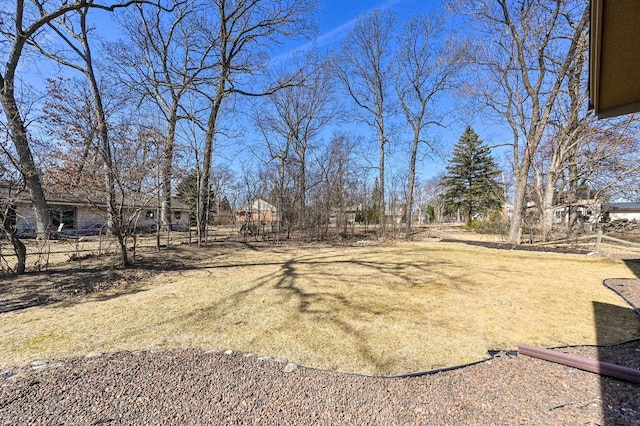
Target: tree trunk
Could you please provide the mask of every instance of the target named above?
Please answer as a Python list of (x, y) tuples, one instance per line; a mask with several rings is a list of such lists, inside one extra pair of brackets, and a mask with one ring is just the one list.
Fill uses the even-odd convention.
[(512, 219), (507, 239), (507, 243), (512, 244), (520, 244), (520, 239), (522, 223), (522, 217), (525, 212), (525, 201), (527, 182), (527, 177), (529, 170), (530, 161), (525, 157), (522, 164), (517, 172), (517, 177), (515, 186), (514, 201)]
[[(88, 9), (83, 9), (81, 24), (82, 30), (82, 41), (85, 65), (84, 72), (88, 80), (89, 86), (95, 105), (95, 114), (97, 122), (97, 132), (99, 136), (100, 142), (99, 152), (103, 161), (104, 177), (104, 183), (107, 196), (107, 212), (108, 228), (117, 238), (121, 254), (122, 264), (125, 268), (130, 266), (130, 260), (128, 256), (124, 232), (121, 213), (116, 199), (115, 188), (115, 166), (113, 162), (106, 116), (99, 87), (96, 78), (94, 71), (90, 47), (87, 39), (88, 31), (86, 27), (86, 18)], [(122, 202), (124, 205), (124, 198)]]
[[(278, 205), (279, 213), (279, 218), (280, 226), (278, 230), (279, 232), (283, 222), (284, 204), (284, 191), (285, 169), (285, 165), (286, 157), (285, 155), (281, 156), (280, 160), (279, 169), (279, 183), (278, 193), (279, 191), (278, 197), (279, 207)], [(291, 234), (288, 233), (287, 240)]]
[(161, 160), (162, 164), (161, 191), (162, 195), (161, 208), (161, 225), (167, 233), (167, 247), (169, 243), (172, 222), (171, 207), (171, 186), (173, 171), (174, 144), (177, 121), (176, 110), (174, 110), (168, 121), (168, 125), (167, 136), (164, 145), (163, 155)]
[(15, 272), (17, 275), (21, 275), (25, 273), (26, 267), (26, 248), (24, 244), (16, 235), (15, 231), (6, 235), (10, 235), (9, 236), (17, 258), (17, 263)]
[(3, 216), (3, 227), (6, 234), (9, 238), (11, 242), (17, 259), (17, 263), (15, 271), (14, 270), (15, 274), (20, 275), (24, 274), (26, 269), (26, 248), (24, 244), (16, 235), (16, 230), (12, 228), (9, 211), (12, 208), (8, 206)]
[(407, 238), (412, 238), (411, 234), (412, 230), (412, 211), (414, 191), (415, 181), (415, 172), (417, 157), (417, 153), (420, 139), (419, 128), (417, 129), (414, 128), (414, 136), (412, 149), (410, 161), (409, 180), (407, 199), (406, 226)]
[(343, 238), (347, 238), (348, 226), (348, 222), (346, 212), (346, 198), (344, 192), (343, 167), (341, 163), (338, 167), (338, 185), (337, 189), (339, 194), (339, 201), (340, 215), (342, 223), (342, 232)]
[(39, 176), (28, 141), (25, 127), (15, 99), (11, 82), (5, 79), (3, 90), (0, 92), (2, 96), (2, 103), (6, 116), (12, 139), (16, 148), (20, 164), (20, 171), (25, 180), (27, 188), (29, 191), (36, 222), (36, 230), (38, 238), (47, 238), (49, 230), (50, 218), (49, 210)]
[(306, 200), (306, 147), (302, 146), (300, 150), (300, 159), (299, 180), (299, 210), (300, 218), (299, 218), (301, 227), (304, 229), (310, 224), (307, 223)]
[(549, 173), (544, 189), (542, 205), (541, 230), (541, 238), (543, 242), (549, 241), (551, 232), (553, 228), (554, 218), (554, 208), (553, 201), (555, 189), (555, 184), (556, 180), (553, 173)]
[(224, 97), (225, 89), (225, 84), (228, 73), (223, 71), (219, 81), (215, 96), (211, 104), (211, 111), (208, 120), (204, 143), (203, 169), (199, 187), (198, 224), (198, 245), (201, 246), (204, 242), (207, 224), (208, 196), (209, 192), (213, 151), (216, 129), (217, 117)]
[(380, 224), (381, 236), (384, 237), (386, 232), (386, 220), (385, 216), (386, 212), (385, 203), (385, 184), (384, 180), (385, 174), (385, 141), (384, 132), (381, 128), (379, 131), (379, 187), (380, 188), (379, 192), (378, 197), (380, 220)]
[(102, 105), (101, 96), (97, 91), (97, 87), (94, 76), (91, 72), (89, 77), (91, 88), (96, 104), (96, 115), (98, 119), (98, 132), (100, 136), (100, 151), (104, 164), (104, 183), (107, 194), (107, 211), (108, 229), (116, 236), (120, 249), (122, 264), (126, 269), (130, 264), (130, 260), (128, 256), (126, 244), (123, 233), (127, 231), (123, 227), (115, 192), (115, 184), (114, 167), (111, 152), (107, 126)]

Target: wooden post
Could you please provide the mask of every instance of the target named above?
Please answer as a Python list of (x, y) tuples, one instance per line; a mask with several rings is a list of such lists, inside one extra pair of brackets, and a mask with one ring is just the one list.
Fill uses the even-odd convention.
[(596, 244), (595, 251), (597, 253), (599, 253), (600, 250), (603, 233), (601, 226), (600, 228), (599, 226), (598, 231)]

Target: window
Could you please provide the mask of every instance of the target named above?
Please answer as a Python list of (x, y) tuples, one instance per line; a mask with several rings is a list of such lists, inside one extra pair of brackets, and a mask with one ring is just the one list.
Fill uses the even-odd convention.
[(67, 210), (62, 210), (61, 215), (61, 223), (63, 223), (65, 229), (74, 229), (75, 227), (75, 209), (65, 209)]
[(50, 212), (50, 220), (52, 227), (59, 228), (62, 224), (64, 229), (75, 229), (75, 218), (76, 214), (75, 208), (60, 208), (56, 209), (52, 209)]
[(181, 212), (179, 211), (175, 211), (174, 214), (174, 216), (176, 220), (180, 220), (181, 218)]
[(145, 218), (150, 219), (154, 218), (154, 212), (151, 210), (147, 210), (145, 214)]

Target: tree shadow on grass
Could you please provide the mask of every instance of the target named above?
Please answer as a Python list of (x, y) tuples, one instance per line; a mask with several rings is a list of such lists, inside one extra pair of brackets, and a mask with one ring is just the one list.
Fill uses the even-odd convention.
[(0, 314), (15, 311), (62, 302), (68, 305), (79, 303), (88, 295), (105, 292), (95, 300), (103, 300), (137, 292), (144, 290), (135, 286), (137, 282), (153, 274), (143, 270), (119, 269), (100, 267), (87, 267), (83, 268), (70, 268), (54, 271), (28, 273), (23, 275), (6, 277), (0, 285)]
[(167, 248), (159, 252), (143, 252), (136, 256), (136, 263), (129, 268), (123, 269), (118, 267), (116, 258), (112, 256), (92, 257), (77, 260), (40, 272), (29, 272), (23, 275), (6, 275), (0, 278), (0, 314), (15, 311), (62, 302), (67, 306), (82, 302), (86, 296), (99, 293), (90, 300), (102, 301), (142, 291), (136, 284), (140, 281), (156, 274), (169, 271), (184, 271), (196, 269), (208, 269), (216, 264), (218, 257), (244, 250), (257, 250), (252, 244), (244, 243), (226, 244), (222, 247), (214, 246), (197, 249)]
[[(384, 300), (366, 301), (344, 295), (318, 285), (306, 285), (310, 281), (328, 283), (349, 278), (349, 271), (358, 268), (365, 269), (365, 277), (346, 284), (374, 286), (378, 283), (387, 286), (417, 286), (430, 285), (423, 278), (429, 274), (445, 291), (462, 291), (467, 293), (475, 291), (478, 286), (461, 275), (452, 280), (445, 261), (431, 261), (418, 250), (403, 251), (401, 256), (380, 256), (379, 248), (367, 248), (355, 255), (330, 252), (304, 253), (290, 257), (283, 260), (265, 261), (246, 264), (233, 262), (204, 268), (214, 270), (218, 268), (232, 268), (246, 266), (260, 266), (268, 268), (268, 272), (257, 278), (253, 282), (223, 299), (207, 305), (197, 312), (190, 312), (183, 321), (191, 320), (202, 321), (227, 315), (243, 308), (243, 304), (256, 292), (266, 287), (271, 291), (279, 291), (278, 303), (291, 303), (294, 308), (286, 324), (274, 324), (272, 329), (296, 327), (294, 317), (300, 318), (300, 324), (324, 323), (324, 329), (337, 330), (336, 339), (348, 338), (354, 355), (377, 372), (388, 371), (392, 366), (390, 360), (384, 359), (370, 341), (370, 336), (356, 324), (339, 313), (346, 311), (360, 320), (365, 319), (379, 311), (386, 314), (402, 314), (400, 306), (385, 310)], [(628, 267), (636, 272), (640, 264), (632, 260)], [(608, 315), (608, 327), (617, 315)], [(446, 280), (439, 281), (437, 276), (444, 276)], [(455, 281), (449, 284), (442, 284), (446, 281)]]
[[(245, 311), (246, 305), (259, 291), (268, 291), (271, 305), (263, 307), (271, 309), (279, 305), (288, 307), (269, 330), (258, 327), (263, 332), (290, 333), (297, 328), (319, 326), (317, 344), (331, 347), (336, 342), (348, 341), (350, 356), (365, 364), (375, 374), (388, 374), (397, 362), (390, 354), (382, 355), (380, 349), (372, 345), (370, 332), (361, 328), (358, 324), (367, 322), (376, 315), (407, 316), (402, 305), (390, 306), (384, 298), (361, 298), (347, 295), (350, 286), (364, 286), (373, 289), (379, 286), (400, 289), (434, 285), (422, 279), (426, 274), (437, 275), (444, 274), (446, 267), (445, 262), (419, 258), (416, 252), (396, 259), (390, 258), (382, 259), (375, 248), (360, 251), (357, 258), (334, 253), (308, 253), (273, 262), (267, 261), (250, 264), (266, 268), (265, 273), (255, 278), (243, 288), (196, 311), (187, 313), (177, 321), (188, 323), (199, 323)], [(453, 291), (465, 291), (461, 287), (472, 288), (473, 284), (460, 277), (452, 287), (443, 280), (433, 279), (439, 287), (446, 287)], [(213, 268), (225, 268), (247, 266), (242, 264), (225, 264)], [(356, 269), (365, 274), (356, 277), (350, 276), (350, 272)], [(302, 335), (311, 335), (314, 331), (306, 331)], [(341, 286), (339, 290), (333, 289), (335, 285)], [(337, 333), (331, 337), (326, 333)]]
[[(372, 307), (367, 304), (360, 304), (342, 295), (318, 291), (314, 292), (306, 291), (300, 285), (299, 275), (297, 271), (299, 260), (291, 259), (283, 264), (281, 276), (275, 285), (275, 288), (286, 292), (288, 296), (296, 299), (298, 303), (297, 315), (309, 316), (317, 321), (321, 320), (329, 322), (350, 338), (353, 343), (352, 350), (368, 365), (373, 366), (376, 372), (386, 372), (392, 367), (389, 362), (382, 359), (371, 346), (366, 335), (346, 321), (335, 314), (345, 309), (359, 313), (369, 313)], [(375, 266), (368, 262), (348, 261), (351, 266), (361, 266), (372, 267), (380, 273), (385, 273), (390, 266), (382, 262)], [(320, 309), (323, 305), (336, 306), (334, 310)]]

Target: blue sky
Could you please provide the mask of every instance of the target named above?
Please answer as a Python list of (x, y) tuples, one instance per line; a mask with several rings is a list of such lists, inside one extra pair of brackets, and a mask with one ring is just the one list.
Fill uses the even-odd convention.
[[(318, 36), (315, 43), (321, 50), (337, 48), (351, 29), (358, 17), (365, 13), (378, 9), (388, 9), (394, 11), (398, 17), (398, 31), (406, 19), (412, 14), (423, 14), (441, 8), (441, 0), (380, 0), (376, 1), (358, 0), (347, 1), (333, 0), (322, 0), (320, 4), (320, 11), (318, 15)], [(487, 124), (467, 116), (468, 122), (452, 122), (447, 128), (433, 127), (426, 129), (430, 136), (438, 140), (443, 149), (443, 154), (446, 158), (447, 147), (452, 147), (458, 139), (467, 124), (471, 124), (482, 139), (490, 145), (504, 144), (508, 139), (509, 135), (505, 130), (494, 124)], [(436, 158), (431, 159), (425, 158), (417, 167), (417, 174), (423, 180), (444, 171), (446, 165), (442, 158)], [(402, 169), (408, 161), (408, 154), (395, 148), (395, 155), (390, 155), (389, 161), (394, 168)], [(371, 136), (372, 130), (362, 123), (354, 123), (347, 126), (349, 130), (367, 138)], [(285, 47), (285, 52), (277, 57), (276, 61), (286, 56), (286, 52), (305, 47), (309, 44), (304, 42)], [(453, 101), (444, 99), (441, 104), (452, 107)], [(498, 151), (494, 153), (497, 161), (502, 161), (502, 153)], [(334, 128), (327, 130), (325, 137), (329, 137)], [(377, 164), (376, 157), (369, 159)]]
[[(426, 13), (440, 6), (440, 0), (379, 0), (375, 1), (359, 0), (346, 1), (334, 0), (322, 0), (319, 5), (317, 37), (312, 41), (299, 41), (295, 43), (286, 43), (281, 52), (272, 59), (272, 63), (283, 61), (293, 52), (307, 48), (314, 45), (322, 51), (338, 48), (359, 17), (368, 12), (378, 9), (389, 9), (398, 15), (397, 31), (410, 14)], [(376, 144), (372, 129), (363, 123), (349, 123), (330, 126), (326, 129), (321, 137), (328, 140), (336, 129), (346, 130), (371, 141), (372, 154), (368, 155), (368, 159), (373, 165), (378, 163)], [(400, 149), (397, 144), (389, 149), (390, 154), (387, 159), (389, 168), (388, 173), (394, 173), (394, 169), (407, 171), (408, 154)], [(423, 178), (427, 178), (444, 170), (445, 165), (442, 160), (433, 160), (425, 159), (424, 164), (419, 164), (417, 173)], [(450, 139), (449, 130), (445, 129), (446, 136), (441, 135), (442, 129), (432, 134), (439, 139)], [(452, 138), (454, 143), (464, 128), (464, 124), (460, 124), (461, 130), (451, 130), (459, 133)], [(376, 175), (378, 171), (371, 170), (372, 176)], [(347, 95), (338, 95), (345, 99)]]
[(319, 22), (320, 30), (319, 42), (323, 44), (329, 44), (341, 41), (341, 40), (352, 27), (359, 15), (375, 9), (390, 9), (398, 13), (401, 20), (411, 13), (422, 13), (439, 5), (440, 1), (400, 0), (384, 0), (378, 1), (356, 0), (351, 1), (329, 0), (325, 0), (321, 2), (321, 10)]
[(436, 0), (380, 0), (376, 1), (358, 0), (345, 1), (337, 0), (321, 0), (319, 8), (318, 18), (319, 33), (316, 42), (318, 46), (324, 48), (337, 46), (351, 29), (359, 16), (370, 11), (377, 9), (390, 9), (397, 13), (401, 23), (409, 14), (421, 13), (425, 13), (440, 6), (440, 1)]
[[(316, 46), (324, 50), (338, 47), (359, 16), (374, 9), (390, 9), (398, 15), (398, 30), (409, 14), (426, 13), (440, 7), (440, 0), (353, 0), (349, 1), (335, 0), (321, 0), (319, 5), (318, 20), (318, 35), (315, 41)], [(432, 137), (439, 139), (444, 146), (452, 146), (458, 139), (467, 124), (471, 124), (479, 135), (490, 145), (504, 143), (504, 132), (494, 126), (475, 122), (471, 118), (467, 118), (470, 122), (454, 122), (446, 129), (434, 127), (427, 130)], [(418, 166), (417, 175), (423, 180), (443, 171), (446, 164), (441, 160), (425, 158)], [(322, 138), (328, 139), (335, 130), (346, 127), (350, 131), (372, 141), (372, 149), (375, 145), (371, 129), (363, 124), (356, 123), (347, 125), (336, 125), (327, 129)], [(406, 170), (407, 153), (396, 147), (390, 147), (389, 166), (399, 171)], [(42, 68), (23, 57), (23, 64), (40, 77), (30, 83), (36, 87), (42, 85), (42, 78), (56, 72), (43, 63)], [(107, 24), (104, 19), (110, 19), (105, 15), (96, 15), (98, 28), (103, 38), (114, 39), (119, 37), (113, 30), (118, 26)], [(223, 152), (224, 141), (218, 141), (220, 150), (216, 152), (217, 162), (226, 163), (231, 159), (238, 159), (237, 152)], [(295, 44), (288, 44), (283, 47), (280, 57), (286, 56), (287, 52), (305, 47), (309, 42), (300, 41)], [(371, 154), (369, 159), (373, 164), (377, 164), (377, 154)], [(232, 169), (238, 169), (238, 164), (231, 164)], [(240, 123), (245, 128), (247, 123)], [(445, 100), (444, 105), (451, 103)], [(251, 138), (256, 135), (245, 135)], [(229, 145), (236, 145), (232, 141)]]

